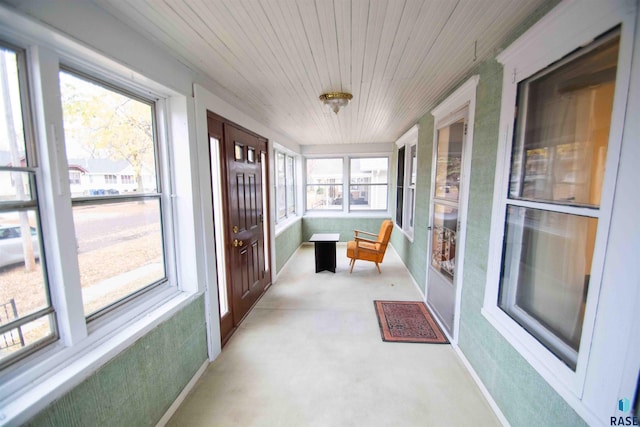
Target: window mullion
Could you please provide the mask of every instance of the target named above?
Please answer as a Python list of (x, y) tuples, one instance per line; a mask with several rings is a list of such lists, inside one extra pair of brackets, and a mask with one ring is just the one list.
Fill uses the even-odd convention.
[(87, 336), (87, 330), (83, 308), (76, 243), (69, 188), (68, 166), (65, 153), (62, 111), (59, 94), (59, 64), (57, 54), (40, 46), (29, 49), (31, 69), (30, 74), (34, 109), (36, 141), (38, 148), (41, 167), (36, 176), (40, 197), (40, 209), (42, 213), (44, 243), (52, 302), (57, 314), (57, 319), (60, 338), (66, 346), (73, 345)]

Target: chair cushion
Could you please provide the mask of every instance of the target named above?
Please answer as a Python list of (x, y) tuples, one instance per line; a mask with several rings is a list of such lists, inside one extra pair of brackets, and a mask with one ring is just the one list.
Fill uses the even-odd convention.
[[(357, 259), (369, 261), (377, 262), (381, 259), (384, 254), (377, 252), (370, 252), (366, 250), (359, 250), (358, 253)], [(355, 252), (356, 250), (356, 241), (348, 241), (347, 244), (347, 258), (356, 258)], [(379, 251), (380, 247), (380, 244), (373, 244), (366, 242), (359, 242), (360, 248), (369, 249), (375, 251)]]

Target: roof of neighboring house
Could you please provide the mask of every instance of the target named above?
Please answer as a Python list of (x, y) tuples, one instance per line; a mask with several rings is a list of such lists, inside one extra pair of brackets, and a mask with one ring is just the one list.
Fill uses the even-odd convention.
[(83, 167), (78, 165), (70, 164), (68, 166), (69, 170), (76, 170), (83, 173), (89, 173), (89, 171)]
[[(68, 163), (69, 169), (75, 169), (84, 173), (97, 174), (132, 174), (131, 165), (125, 160), (114, 160), (102, 158), (87, 158), (77, 159), (69, 158)], [(0, 166), (12, 166), (10, 151), (0, 151)], [(143, 174), (154, 174), (146, 167), (142, 167)], [(24, 157), (21, 158), (24, 162)]]
[(115, 161), (110, 159), (91, 158), (87, 159), (69, 159), (68, 162), (70, 168), (74, 167), (93, 174), (121, 174), (130, 164), (124, 160)]

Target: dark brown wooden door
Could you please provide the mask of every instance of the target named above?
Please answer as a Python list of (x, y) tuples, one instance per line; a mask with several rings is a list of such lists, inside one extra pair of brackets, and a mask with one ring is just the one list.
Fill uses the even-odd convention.
[(263, 200), (267, 200), (266, 170), (267, 164), (267, 140), (221, 118), (210, 114), (209, 119), (209, 131), (210, 137), (217, 135), (221, 148), (220, 152), (221, 158), (224, 207), (225, 248), (227, 264), (227, 293), (229, 297), (229, 314), (221, 317), (221, 336), (224, 343), (271, 283), (271, 274), (268, 262), (268, 213), (264, 208)]

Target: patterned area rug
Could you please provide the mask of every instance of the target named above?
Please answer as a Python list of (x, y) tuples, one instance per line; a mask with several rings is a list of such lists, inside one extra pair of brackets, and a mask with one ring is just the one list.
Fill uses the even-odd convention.
[(387, 301), (376, 301), (374, 303), (378, 319), (383, 341), (415, 343), (426, 343), (447, 344), (448, 340), (443, 333), (423, 302)]

